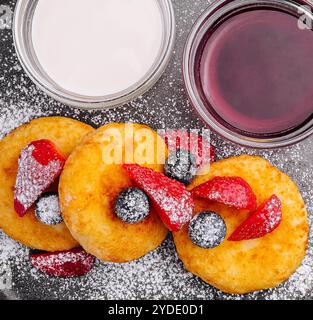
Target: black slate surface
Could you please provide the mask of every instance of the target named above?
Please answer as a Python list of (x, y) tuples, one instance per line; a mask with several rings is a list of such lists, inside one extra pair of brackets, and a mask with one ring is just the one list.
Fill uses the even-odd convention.
[[(0, 273), (7, 264), (11, 267), (13, 279), (11, 290), (0, 292), (0, 296), (12, 299), (145, 299), (153, 298), (174, 299), (312, 299), (313, 280), (312, 245), (310, 234), (310, 250), (301, 268), (289, 281), (275, 289), (243, 296), (232, 296), (223, 294), (185, 271), (175, 253), (175, 249), (171, 237), (156, 251), (137, 261), (126, 265), (105, 264), (98, 262), (91, 274), (84, 278), (67, 280), (50, 278), (40, 274), (30, 268), (27, 258), (27, 250), (20, 246), (12, 248), (13, 256), (0, 264)], [(202, 124), (193, 111), (187, 100), (182, 81), (180, 64), (184, 43), (193, 22), (210, 1), (203, 0), (174, 0), (177, 23), (177, 38), (175, 51), (171, 62), (164, 75), (155, 87), (142, 97), (126, 106), (107, 111), (82, 111), (62, 105), (47, 96), (35, 87), (22, 70), (18, 62), (14, 51), (10, 29), (0, 30), (0, 136), (4, 135), (22, 123), (42, 115), (64, 115), (85, 121), (96, 127), (111, 121), (133, 121), (145, 123), (155, 128), (203, 128)], [(272, 151), (248, 150), (228, 143), (213, 134), (212, 142), (217, 148), (217, 159), (240, 154), (245, 152), (262, 155), (291, 176), (299, 184), (311, 218), (313, 203), (313, 191), (311, 173), (313, 169), (313, 137), (293, 147)], [(6, 244), (14, 245), (2, 234), (0, 238), (0, 258)], [(15, 1), (0, 0), (0, 5), (8, 5), (14, 10)]]

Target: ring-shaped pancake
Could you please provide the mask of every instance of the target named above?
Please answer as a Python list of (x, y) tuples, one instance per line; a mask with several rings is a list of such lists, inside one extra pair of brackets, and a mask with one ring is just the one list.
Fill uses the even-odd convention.
[[(251, 186), (257, 197), (259, 205), (274, 193), (282, 200), (282, 221), (279, 227), (273, 232), (261, 238), (252, 240), (235, 242), (224, 240), (221, 245), (212, 249), (203, 249), (193, 244), (188, 236), (188, 226), (174, 234), (174, 238), (178, 254), (188, 271), (198, 276), (211, 285), (227, 293), (240, 294), (275, 287), (290, 277), (300, 264), (305, 255), (308, 239), (308, 232), (307, 213), (300, 193), (296, 185), (288, 176), (277, 169), (264, 159), (257, 157), (245, 155), (212, 163), (209, 174), (197, 176), (189, 187), (190, 190), (216, 176), (239, 176), (246, 180)], [(249, 213), (230, 208), (224, 205), (197, 199), (194, 213), (211, 210), (221, 214), (227, 224), (227, 237), (248, 217)]]
[[(114, 212), (114, 207), (117, 196), (124, 189), (133, 185), (122, 165), (127, 158), (129, 162), (138, 162), (133, 160), (138, 159), (141, 165), (150, 167), (157, 171), (163, 171), (164, 156), (161, 152), (157, 152), (158, 147), (166, 151), (165, 142), (149, 127), (137, 124), (130, 124), (112, 123), (99, 128), (96, 132), (86, 137), (83, 142), (71, 155), (66, 164), (60, 179), (59, 190), (61, 207), (64, 219), (73, 236), (83, 247), (87, 251), (103, 261), (118, 262), (125, 262), (137, 259), (158, 247), (166, 237), (168, 231), (161, 221), (153, 206), (150, 206), (150, 215), (140, 223), (128, 224), (120, 220)], [(110, 157), (118, 154), (120, 149), (122, 154), (120, 162)], [(153, 154), (152, 158), (146, 164), (142, 157)], [(146, 139), (139, 136), (147, 134), (150, 138)], [(117, 136), (112, 140), (112, 134)]]
[[(36, 119), (19, 127), (3, 138), (0, 142), (0, 224), (0, 228), (12, 238), (31, 248), (48, 251), (58, 251), (67, 250), (79, 245), (71, 235), (64, 222), (54, 226), (45, 225), (38, 221), (34, 213), (34, 207), (31, 207), (23, 218), (19, 217), (15, 211), (13, 203), (14, 195), (14, 189), (18, 165), (18, 160), (21, 150), (31, 142), (36, 140), (45, 139), (51, 140), (56, 146), (63, 156), (67, 158), (76, 145), (80, 142), (83, 136), (94, 129), (88, 125), (73, 119), (62, 117), (48, 117)], [(50, 189), (57, 192), (57, 181)]]

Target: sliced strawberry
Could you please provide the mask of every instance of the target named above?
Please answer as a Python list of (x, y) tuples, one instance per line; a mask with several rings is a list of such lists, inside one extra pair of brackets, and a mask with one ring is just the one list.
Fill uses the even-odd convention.
[(32, 265), (36, 268), (40, 270), (44, 273), (52, 276), (65, 277), (75, 277), (82, 276), (86, 274), (92, 269), (94, 262), (94, 258), (92, 255), (88, 254), (81, 248), (77, 248), (68, 251), (48, 253), (44, 253), (34, 254), (30, 255), (30, 260)]
[(14, 193), (14, 207), (19, 216), (23, 217), (28, 209), (33, 205), (38, 198), (56, 179), (62, 171), (65, 161), (64, 157), (58, 152), (54, 144), (48, 140), (39, 140), (31, 143), (22, 150), (18, 162), (18, 170)]
[(32, 153), (32, 155), (37, 161), (38, 162), (43, 165), (48, 165), (51, 161), (58, 160), (64, 160), (63, 156), (59, 153), (54, 144), (49, 140), (40, 140), (30, 143), (35, 147)]
[(194, 202), (190, 192), (186, 188), (183, 184), (175, 180), (169, 178), (162, 173), (156, 172), (151, 169), (140, 166), (136, 164), (124, 164), (123, 166), (129, 174), (130, 178), (134, 181), (135, 185), (142, 189), (149, 196), (156, 207), (163, 222), (171, 231), (178, 231), (187, 223), (191, 220), (194, 204)]
[(204, 137), (193, 132), (181, 130), (170, 130), (165, 132), (162, 136), (164, 139), (169, 151), (174, 151), (178, 149), (183, 149), (191, 152), (196, 158), (197, 166), (200, 167), (200, 166), (214, 162), (215, 158), (215, 151), (214, 147), (210, 145), (210, 144)]
[(274, 195), (258, 208), (257, 211), (250, 216), (238, 227), (228, 239), (230, 241), (237, 241), (253, 239), (260, 238), (273, 231), (280, 225), (282, 218), (282, 204), (280, 199), (275, 195)]
[(246, 181), (239, 177), (215, 177), (207, 182), (196, 187), (192, 191), (193, 196), (203, 198), (210, 199), (208, 200), (219, 202), (231, 207), (235, 207), (236, 209), (249, 210), (256, 210), (257, 204), (256, 197), (251, 187)]

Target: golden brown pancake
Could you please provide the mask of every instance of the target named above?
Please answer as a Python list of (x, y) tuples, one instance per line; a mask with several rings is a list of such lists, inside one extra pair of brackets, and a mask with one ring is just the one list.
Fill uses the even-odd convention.
[(203, 249), (193, 244), (188, 235), (188, 225), (180, 231), (173, 234), (178, 254), (187, 270), (198, 276), (211, 285), (227, 293), (241, 294), (274, 287), (286, 280), (291, 276), (300, 264), (305, 255), (308, 239), (308, 231), (307, 214), (303, 200), (297, 187), (291, 179), (264, 159), (257, 157), (244, 155), (212, 163), (209, 175), (197, 176), (189, 187), (190, 190), (216, 176), (238, 176), (244, 179), (249, 183), (256, 195), (259, 205), (268, 199), (271, 195), (275, 194), (282, 200), (282, 221), (279, 227), (271, 233), (258, 239), (235, 242), (227, 241), (227, 239), (238, 226), (248, 217), (249, 213), (231, 208), (221, 204), (211, 202), (207, 200), (197, 199), (194, 214), (204, 211), (214, 211), (221, 214), (227, 226), (227, 236), (220, 246), (210, 249)]
[[(61, 176), (59, 185), (60, 203), (64, 219), (73, 236), (83, 247), (86, 251), (105, 261), (118, 262), (126, 262), (136, 259), (157, 248), (164, 241), (168, 231), (151, 205), (149, 217), (137, 224), (128, 224), (120, 220), (114, 213), (114, 206), (117, 197), (122, 190), (133, 185), (122, 165), (129, 156), (134, 154), (134, 161), (126, 162), (135, 162), (158, 171), (163, 171), (163, 157), (157, 153), (157, 145), (166, 149), (164, 142), (153, 130), (146, 126), (135, 124), (133, 133), (125, 134), (126, 124), (113, 123), (100, 128), (94, 133), (86, 137), (81, 145), (77, 147), (68, 160)], [(121, 161), (117, 164), (109, 161), (110, 157), (120, 154), (110, 150), (109, 145), (121, 147), (122, 155)], [(145, 144), (145, 140), (140, 137), (140, 133), (149, 133), (152, 140)], [(111, 140), (112, 131), (121, 137), (120, 141)], [(146, 156), (153, 155), (149, 165), (145, 162)], [(148, 145), (148, 150), (143, 146)]]
[[(67, 250), (79, 245), (71, 235), (64, 222), (55, 226), (44, 225), (36, 219), (33, 207), (29, 209), (23, 218), (19, 217), (14, 208), (14, 189), (18, 165), (18, 160), (21, 150), (31, 142), (37, 140), (44, 139), (48, 139), (52, 141), (60, 152), (67, 158), (76, 145), (80, 142), (83, 136), (93, 130), (93, 128), (81, 122), (72, 119), (61, 117), (49, 117), (45, 118), (39, 118), (19, 127), (0, 141), (0, 218), (0, 228), (14, 239), (29, 247), (41, 250), (50, 251), (58, 251)], [(57, 191), (57, 181), (51, 188), (51, 190)]]

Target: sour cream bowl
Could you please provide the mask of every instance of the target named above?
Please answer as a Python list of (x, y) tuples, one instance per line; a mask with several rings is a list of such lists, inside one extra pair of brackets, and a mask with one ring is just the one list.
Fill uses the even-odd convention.
[[(13, 30), (14, 43), (18, 58), (25, 71), (33, 82), (46, 93), (53, 98), (67, 105), (85, 109), (105, 109), (125, 104), (145, 93), (159, 80), (169, 62), (172, 55), (175, 39), (175, 17), (173, 7), (170, 0), (156, 0), (157, 8), (160, 10), (162, 33), (161, 45), (154, 61), (151, 62), (151, 65), (141, 78), (124, 89), (117, 92), (101, 95), (88, 95), (66, 89), (50, 76), (41, 62), (37, 55), (34, 47), (33, 34), (33, 21), (38, 3), (42, 0), (27, 1), (29, 0), (18, 0), (14, 13)], [(109, 43), (108, 50), (111, 50)], [(62, 48), (57, 49), (62, 50)]]

